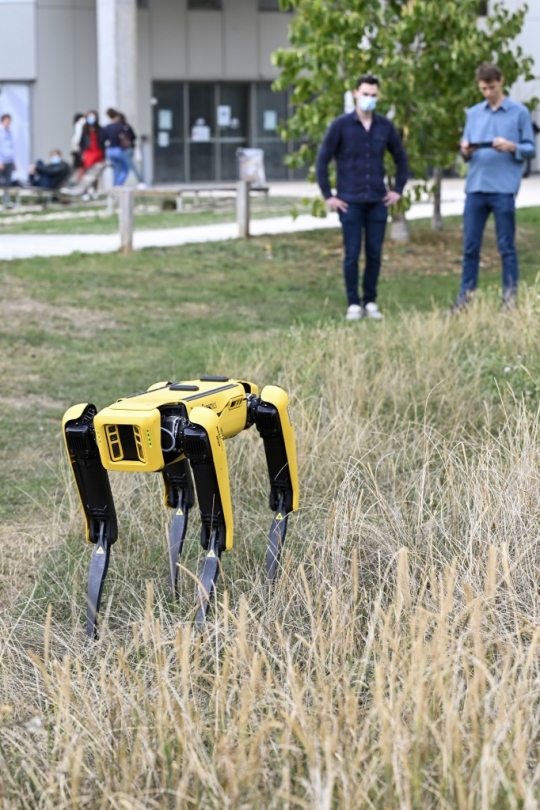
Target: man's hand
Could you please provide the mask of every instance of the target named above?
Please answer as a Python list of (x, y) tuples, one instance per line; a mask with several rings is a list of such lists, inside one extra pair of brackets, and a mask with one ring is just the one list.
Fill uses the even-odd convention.
[(0, 171), (3, 171), (5, 166), (4, 165), (3, 163), (0, 163)]
[(329, 209), (333, 211), (337, 211), (346, 212), (348, 208), (348, 203), (335, 196), (332, 196), (325, 201)]
[(494, 149), (500, 152), (516, 152), (516, 144), (513, 142), (502, 137), (498, 137), (493, 140), (492, 145)]
[(461, 143), (461, 152), (464, 158), (470, 158), (472, 154), (473, 154), (477, 147), (471, 145), (468, 140), (463, 140)]
[(395, 191), (391, 190), (383, 197), (384, 204), (388, 207), (395, 205), (401, 198), (402, 195)]

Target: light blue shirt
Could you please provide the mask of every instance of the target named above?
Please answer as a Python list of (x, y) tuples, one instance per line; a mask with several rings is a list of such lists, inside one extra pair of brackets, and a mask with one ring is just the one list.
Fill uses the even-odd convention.
[(0, 163), (15, 163), (15, 158), (14, 143), (12, 134), (10, 130), (0, 124)]
[(465, 189), (466, 193), (480, 192), (517, 194), (523, 173), (524, 160), (534, 157), (536, 153), (534, 133), (530, 114), (526, 107), (505, 97), (502, 104), (493, 111), (486, 100), (468, 109), (463, 139), (472, 144), (490, 142), (499, 136), (514, 142), (516, 146), (516, 152), (501, 152), (489, 147), (475, 150), (470, 159)]

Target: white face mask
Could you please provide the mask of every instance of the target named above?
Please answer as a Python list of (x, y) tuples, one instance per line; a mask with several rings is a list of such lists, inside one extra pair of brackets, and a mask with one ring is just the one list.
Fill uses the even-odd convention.
[(367, 112), (373, 111), (376, 107), (377, 103), (377, 98), (371, 96), (361, 95), (356, 99), (357, 105), (362, 111)]
[(52, 155), (50, 161), (53, 164), (57, 164), (61, 162), (61, 157), (57, 155)]

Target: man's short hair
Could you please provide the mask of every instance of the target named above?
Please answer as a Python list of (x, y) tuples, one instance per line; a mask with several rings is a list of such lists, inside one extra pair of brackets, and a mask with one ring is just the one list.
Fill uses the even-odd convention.
[(499, 82), (502, 78), (502, 73), (499, 67), (492, 63), (484, 63), (478, 67), (475, 73), (475, 78), (476, 82)]
[(378, 78), (372, 74), (365, 74), (358, 79), (356, 85), (357, 90), (360, 86), (360, 85), (364, 83), (379, 86), (380, 83)]
[(12, 116), (8, 113), (6, 113), (2, 115), (0, 121), (3, 122), (9, 119), (10, 121), (12, 120)]

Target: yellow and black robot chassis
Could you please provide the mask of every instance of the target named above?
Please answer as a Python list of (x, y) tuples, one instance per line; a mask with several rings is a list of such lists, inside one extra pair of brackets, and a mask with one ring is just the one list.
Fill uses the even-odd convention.
[(270, 481), (270, 507), (275, 513), (269, 533), (266, 560), (267, 577), (271, 582), (275, 578), (286, 533), (288, 514), (298, 508), (298, 482), (295, 441), (288, 396), (280, 387), (268, 385), (259, 394), (256, 384), (220, 376), (205, 376), (193, 381), (156, 383), (145, 392), (122, 398), (98, 412), (93, 404), (79, 404), (68, 409), (63, 418), (64, 437), (86, 521), (86, 539), (95, 546), (91, 561), (88, 582), (87, 635), (96, 638), (98, 612), (112, 544), (117, 540), (117, 520), (107, 471), (162, 472), (165, 504), (173, 510), (169, 539), (169, 577), (173, 594), (177, 588), (179, 559), (196, 490), (202, 525), (200, 542), (206, 553), (199, 579), (196, 624), (202, 627), (219, 571), (219, 562), (222, 552), (230, 550), (233, 544), (233, 523), (225, 440), (255, 424), (263, 440)]

